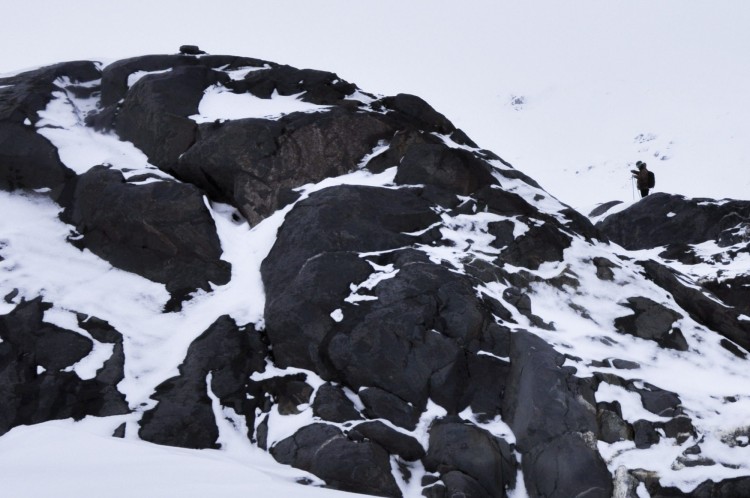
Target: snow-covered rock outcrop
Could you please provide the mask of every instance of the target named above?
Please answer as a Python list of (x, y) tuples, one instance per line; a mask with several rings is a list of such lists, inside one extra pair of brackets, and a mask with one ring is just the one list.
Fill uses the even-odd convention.
[(338, 489), (383, 496), (471, 497), (731, 497), (750, 493), (750, 404), (748, 283), (748, 203), (690, 200), (655, 194), (621, 211), (603, 209), (588, 218), (565, 206), (495, 154), (480, 147), (422, 99), (409, 95), (383, 97), (365, 92), (329, 72), (299, 69), (250, 58), (198, 54), (138, 57), (105, 65), (92, 62), (64, 63), (0, 80), (0, 395), (0, 435), (17, 426), (64, 418), (111, 417), (116, 436), (187, 448), (227, 448), (237, 438), (268, 451), (278, 462), (296, 467), (304, 479)]

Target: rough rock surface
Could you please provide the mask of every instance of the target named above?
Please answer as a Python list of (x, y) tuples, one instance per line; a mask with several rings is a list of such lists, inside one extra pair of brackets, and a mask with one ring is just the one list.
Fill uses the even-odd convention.
[[(0, 79), (0, 187), (2, 195), (47, 195), (60, 206), (60, 220), (71, 227), (67, 242), (124, 270), (163, 284), (171, 296), (158, 317), (189, 316), (199, 308), (206, 331), (160, 330), (185, 348), (142, 398), (128, 401), (118, 387), (137, 378), (129, 351), (158, 340), (142, 331), (118, 332), (106, 321), (45, 300), (45, 290), (12, 285), (14, 272), (21, 271), (10, 235), (0, 234), (1, 289), (0, 340), (0, 435), (17, 426), (55, 419), (132, 413), (141, 440), (189, 448), (221, 448), (221, 431), (231, 426), (280, 462), (313, 473), (332, 488), (393, 498), (415, 490), (428, 498), (508, 496), (523, 487), (530, 497), (682, 496), (720, 498), (747, 495), (748, 477), (701, 482), (689, 494), (663, 484), (653, 469), (618, 466), (623, 452), (680, 447), (673, 471), (715, 465), (742, 473), (742, 466), (707, 455), (715, 446), (744, 447), (750, 430), (733, 426), (718, 436), (707, 429), (690, 394), (646, 377), (661, 365), (695, 357), (712, 344), (729, 360), (744, 361), (750, 349), (749, 275), (704, 272), (705, 266), (741, 261), (750, 251), (750, 203), (653, 195), (609, 216), (610, 202), (591, 214), (597, 224), (554, 199), (533, 180), (491, 152), (481, 149), (429, 104), (415, 95), (375, 96), (329, 72), (295, 68), (253, 58), (207, 55), (194, 46), (182, 46), (179, 54), (138, 57), (100, 66), (91, 62), (71, 62)], [(40, 115), (61, 91), (91, 138), (110, 132), (146, 154), (138, 171), (118, 163), (65, 166), (53, 138), (44, 138)], [(316, 107), (313, 111), (201, 123), (193, 119), (208, 88), (261, 99), (294, 98)], [(255, 247), (221, 247), (258, 234), (274, 232)], [(646, 261), (632, 249), (661, 248), (659, 256)], [(715, 397), (716, 406), (747, 401), (740, 396)], [(135, 426), (124, 423), (114, 434), (122, 438)], [(211, 307), (228, 289), (234, 298)], [(263, 284), (261, 298), (245, 290)], [(65, 328), (52, 317), (68, 316)], [(689, 274), (672, 270), (673, 261)]]
[(79, 236), (73, 241), (77, 246), (88, 249), (118, 267), (164, 284), (174, 298), (168, 308), (176, 308), (192, 292), (198, 289), (210, 290), (210, 284), (221, 285), (229, 280), (231, 265), (220, 259), (222, 251), (213, 220), (204, 203), (202, 193), (191, 185), (174, 182), (157, 182), (142, 184), (127, 183), (120, 172), (102, 167), (94, 167), (86, 173), (70, 180), (60, 202), (66, 207), (61, 218), (75, 226)]

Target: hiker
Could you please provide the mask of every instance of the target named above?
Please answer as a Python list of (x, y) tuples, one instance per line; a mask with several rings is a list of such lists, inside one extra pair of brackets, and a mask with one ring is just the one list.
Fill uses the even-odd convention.
[(639, 160), (635, 163), (639, 170), (631, 170), (633, 178), (637, 178), (637, 188), (639, 189), (642, 198), (649, 194), (649, 172), (644, 162)]

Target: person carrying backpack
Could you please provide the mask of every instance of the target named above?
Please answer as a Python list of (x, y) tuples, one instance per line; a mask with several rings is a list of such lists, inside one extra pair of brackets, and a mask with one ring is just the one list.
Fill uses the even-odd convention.
[(653, 186), (653, 180), (652, 182), (653, 175), (647, 168), (647, 164), (640, 160), (635, 163), (639, 170), (631, 170), (633, 177), (637, 179), (637, 188), (639, 189), (642, 198), (648, 195), (650, 190)]

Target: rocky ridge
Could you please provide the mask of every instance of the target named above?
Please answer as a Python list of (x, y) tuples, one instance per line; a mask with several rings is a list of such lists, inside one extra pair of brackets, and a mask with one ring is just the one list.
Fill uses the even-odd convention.
[[(277, 229), (256, 270), (264, 293), (196, 321), (207, 326), (191, 333), (166, 327), (164, 344), (184, 344), (159, 377), (137, 369), (144, 359), (127, 353), (148, 340), (105, 306), (98, 307), (102, 316), (54, 302), (51, 292), (22, 285), (13, 272), (23, 264), (11, 237), (0, 238), (3, 307), (0, 311), (0, 435), (19, 425), (64, 418), (120, 417), (123, 421), (113, 435), (186, 448), (221, 448), (225, 420), (282, 464), (294, 466), (338, 489), (380, 496), (406, 495), (495, 497), (648, 496), (731, 497), (750, 492), (750, 467), (739, 461), (750, 431), (746, 423), (718, 422), (705, 414), (706, 393), (695, 393), (680, 378), (693, 368), (719, 368), (707, 360), (725, 362), (741, 373), (749, 347), (748, 272), (720, 270), (748, 260), (750, 203), (686, 199), (659, 193), (616, 213), (606, 209), (586, 217), (555, 200), (535, 182), (490, 151), (484, 150), (418, 96), (374, 96), (326, 71), (303, 70), (246, 57), (179, 54), (137, 57), (104, 65), (87, 61), (63, 63), (0, 80), (0, 188), (5, 196), (54, 203), (69, 232), (64, 242), (163, 288), (160, 316), (186, 316), (240, 280), (242, 259), (229, 258), (227, 230), (252, 234)], [(305, 104), (303, 111), (210, 120), (204, 102), (216, 94), (233, 102)], [(710, 408), (719, 414), (741, 412), (750, 399), (743, 387), (718, 387)], [(128, 161), (94, 162), (82, 150), (102, 145), (128, 151)], [(261, 306), (263, 315), (249, 318), (242, 309)], [(89, 137), (78, 145), (66, 133)], [(63, 327), (56, 313), (71, 317)], [(249, 258), (255, 247), (239, 247)]]

